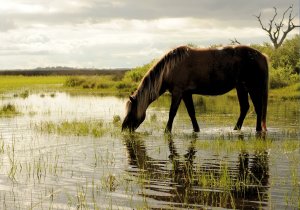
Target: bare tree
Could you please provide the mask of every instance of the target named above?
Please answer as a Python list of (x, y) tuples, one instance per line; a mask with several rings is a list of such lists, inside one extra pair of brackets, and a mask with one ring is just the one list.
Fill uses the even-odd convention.
[(230, 45), (241, 45), (241, 44), (235, 37), (234, 39), (230, 39)]
[[(290, 32), (295, 28), (300, 26), (300, 25), (296, 25), (292, 22), (296, 16), (297, 15), (294, 16), (292, 15), (293, 11), (293, 5), (290, 5), (284, 12), (281, 19), (277, 20), (276, 19), (277, 15), (278, 15), (276, 6), (272, 8), (274, 8), (274, 15), (269, 21), (268, 26), (264, 26), (261, 19), (261, 13), (257, 16), (255, 16), (258, 20), (260, 24), (262, 29), (267, 32), (272, 42), (275, 49), (279, 48), (281, 46), (287, 35)], [(287, 19), (286, 17), (287, 13), (288, 15)]]

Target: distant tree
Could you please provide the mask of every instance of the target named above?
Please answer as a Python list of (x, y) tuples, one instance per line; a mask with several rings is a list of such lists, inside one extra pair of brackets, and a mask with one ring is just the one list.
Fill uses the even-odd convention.
[[(268, 26), (265, 26), (262, 22), (261, 17), (261, 13), (257, 16), (255, 16), (259, 22), (262, 29), (267, 32), (270, 39), (275, 49), (277, 49), (281, 46), (289, 32), (291, 32), (294, 28), (299, 27), (300, 27), (300, 25), (296, 25), (292, 22), (296, 16), (297, 15), (293, 16), (293, 5), (290, 5), (284, 12), (282, 16), (279, 20), (275, 18), (278, 16), (277, 9), (278, 8), (274, 7), (274, 13), (273, 17), (269, 20)], [(288, 14), (288, 17), (285, 16)]]

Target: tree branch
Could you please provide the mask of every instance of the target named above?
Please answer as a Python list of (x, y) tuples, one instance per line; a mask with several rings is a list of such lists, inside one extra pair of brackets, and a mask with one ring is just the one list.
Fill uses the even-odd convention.
[[(294, 25), (293, 21), (296, 16), (292, 16), (293, 10), (293, 5), (290, 5), (284, 12), (279, 22), (276, 22), (276, 18), (278, 14), (277, 9), (276, 7), (272, 7), (274, 8), (274, 13), (273, 17), (269, 20), (268, 27), (269, 25), (268, 29), (262, 22), (261, 17), (261, 12), (259, 15), (255, 16), (257, 19), (262, 29), (267, 32), (268, 35), (273, 44), (276, 49), (281, 46), (286, 37), (290, 31), (297, 27), (300, 27), (300, 25)], [(286, 18), (287, 13), (289, 13), (288, 18), (287, 27), (285, 31), (284, 29), (284, 25), (285, 27), (284, 21)], [(280, 39), (280, 37), (281, 33), (282, 35)]]
[(231, 43), (229, 44), (233, 45), (237, 45), (236, 44), (240, 45), (241, 44), (235, 37), (234, 39), (230, 39)]
[(283, 17), (284, 19), (285, 14), (290, 10), (288, 22), (287, 26), (288, 26), (286, 30), (284, 31), (282, 28), (283, 34), (278, 44), (279, 44), (280, 47), (281, 45), (285, 39), (288, 33), (294, 29), (294, 28), (299, 27), (300, 27), (300, 25), (294, 25), (294, 23), (292, 22), (295, 17), (296, 16), (292, 17), (293, 7), (293, 5), (292, 5), (284, 12)]

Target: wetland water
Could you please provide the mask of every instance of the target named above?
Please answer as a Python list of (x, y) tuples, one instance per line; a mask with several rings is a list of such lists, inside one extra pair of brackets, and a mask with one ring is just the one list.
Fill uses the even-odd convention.
[[(174, 122), (173, 135), (165, 136), (163, 132), (167, 120), (170, 100), (167, 96), (162, 97), (148, 108), (147, 118), (135, 134), (120, 133), (120, 122), (112, 117), (119, 116), (123, 119), (126, 99), (115, 97), (89, 96), (74, 96), (64, 93), (47, 94), (31, 94), (25, 98), (3, 95), (0, 102), (1, 106), (9, 103), (15, 105), (20, 114), (15, 116), (0, 116), (0, 209), (193, 209), (283, 209), (296, 209), (300, 207), (299, 192), (300, 184), (299, 105), (298, 101), (270, 101), (268, 115), (268, 132), (262, 140), (255, 137), (255, 115), (252, 107), (250, 109), (241, 132), (231, 131), (238, 116), (239, 109), (237, 99), (228, 97), (196, 97), (194, 101), (201, 132), (197, 134), (192, 134), (192, 126), (184, 106), (180, 107)], [(53, 128), (62, 124), (62, 122), (80, 122), (87, 124), (101, 123), (101, 134), (83, 133), (79, 132), (75, 134), (63, 132), (70, 127), (62, 127), (58, 133)]]

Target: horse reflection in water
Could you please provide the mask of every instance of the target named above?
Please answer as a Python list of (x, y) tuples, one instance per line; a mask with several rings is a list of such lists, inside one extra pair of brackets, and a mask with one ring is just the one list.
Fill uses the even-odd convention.
[[(208, 207), (237, 208), (246, 209), (244, 208), (258, 209), (264, 206), (267, 200), (268, 178), (269, 180), (268, 154), (264, 151), (258, 151), (254, 154), (250, 155), (247, 151), (241, 151), (236, 160), (229, 163), (226, 172), (228, 176), (224, 176), (224, 170), (222, 173), (222, 160), (215, 162), (219, 163), (211, 164), (212, 160), (206, 159), (196, 162), (196, 153), (195, 144), (196, 140), (192, 139), (186, 152), (182, 157), (178, 152), (175, 144), (172, 138), (168, 136), (168, 145), (170, 154), (168, 160), (161, 160), (148, 156), (144, 141), (136, 136), (129, 135), (124, 137), (125, 144), (128, 152), (128, 161), (133, 170), (127, 170), (133, 177), (143, 177), (142, 183), (143, 183), (141, 196), (157, 200), (160, 204), (165, 205), (158, 208), (170, 207), (179, 208), (196, 208), (196, 209)], [(226, 186), (228, 187), (213, 185), (227, 178), (231, 179), (230, 186)], [(210, 184), (204, 184), (210, 181)]]

